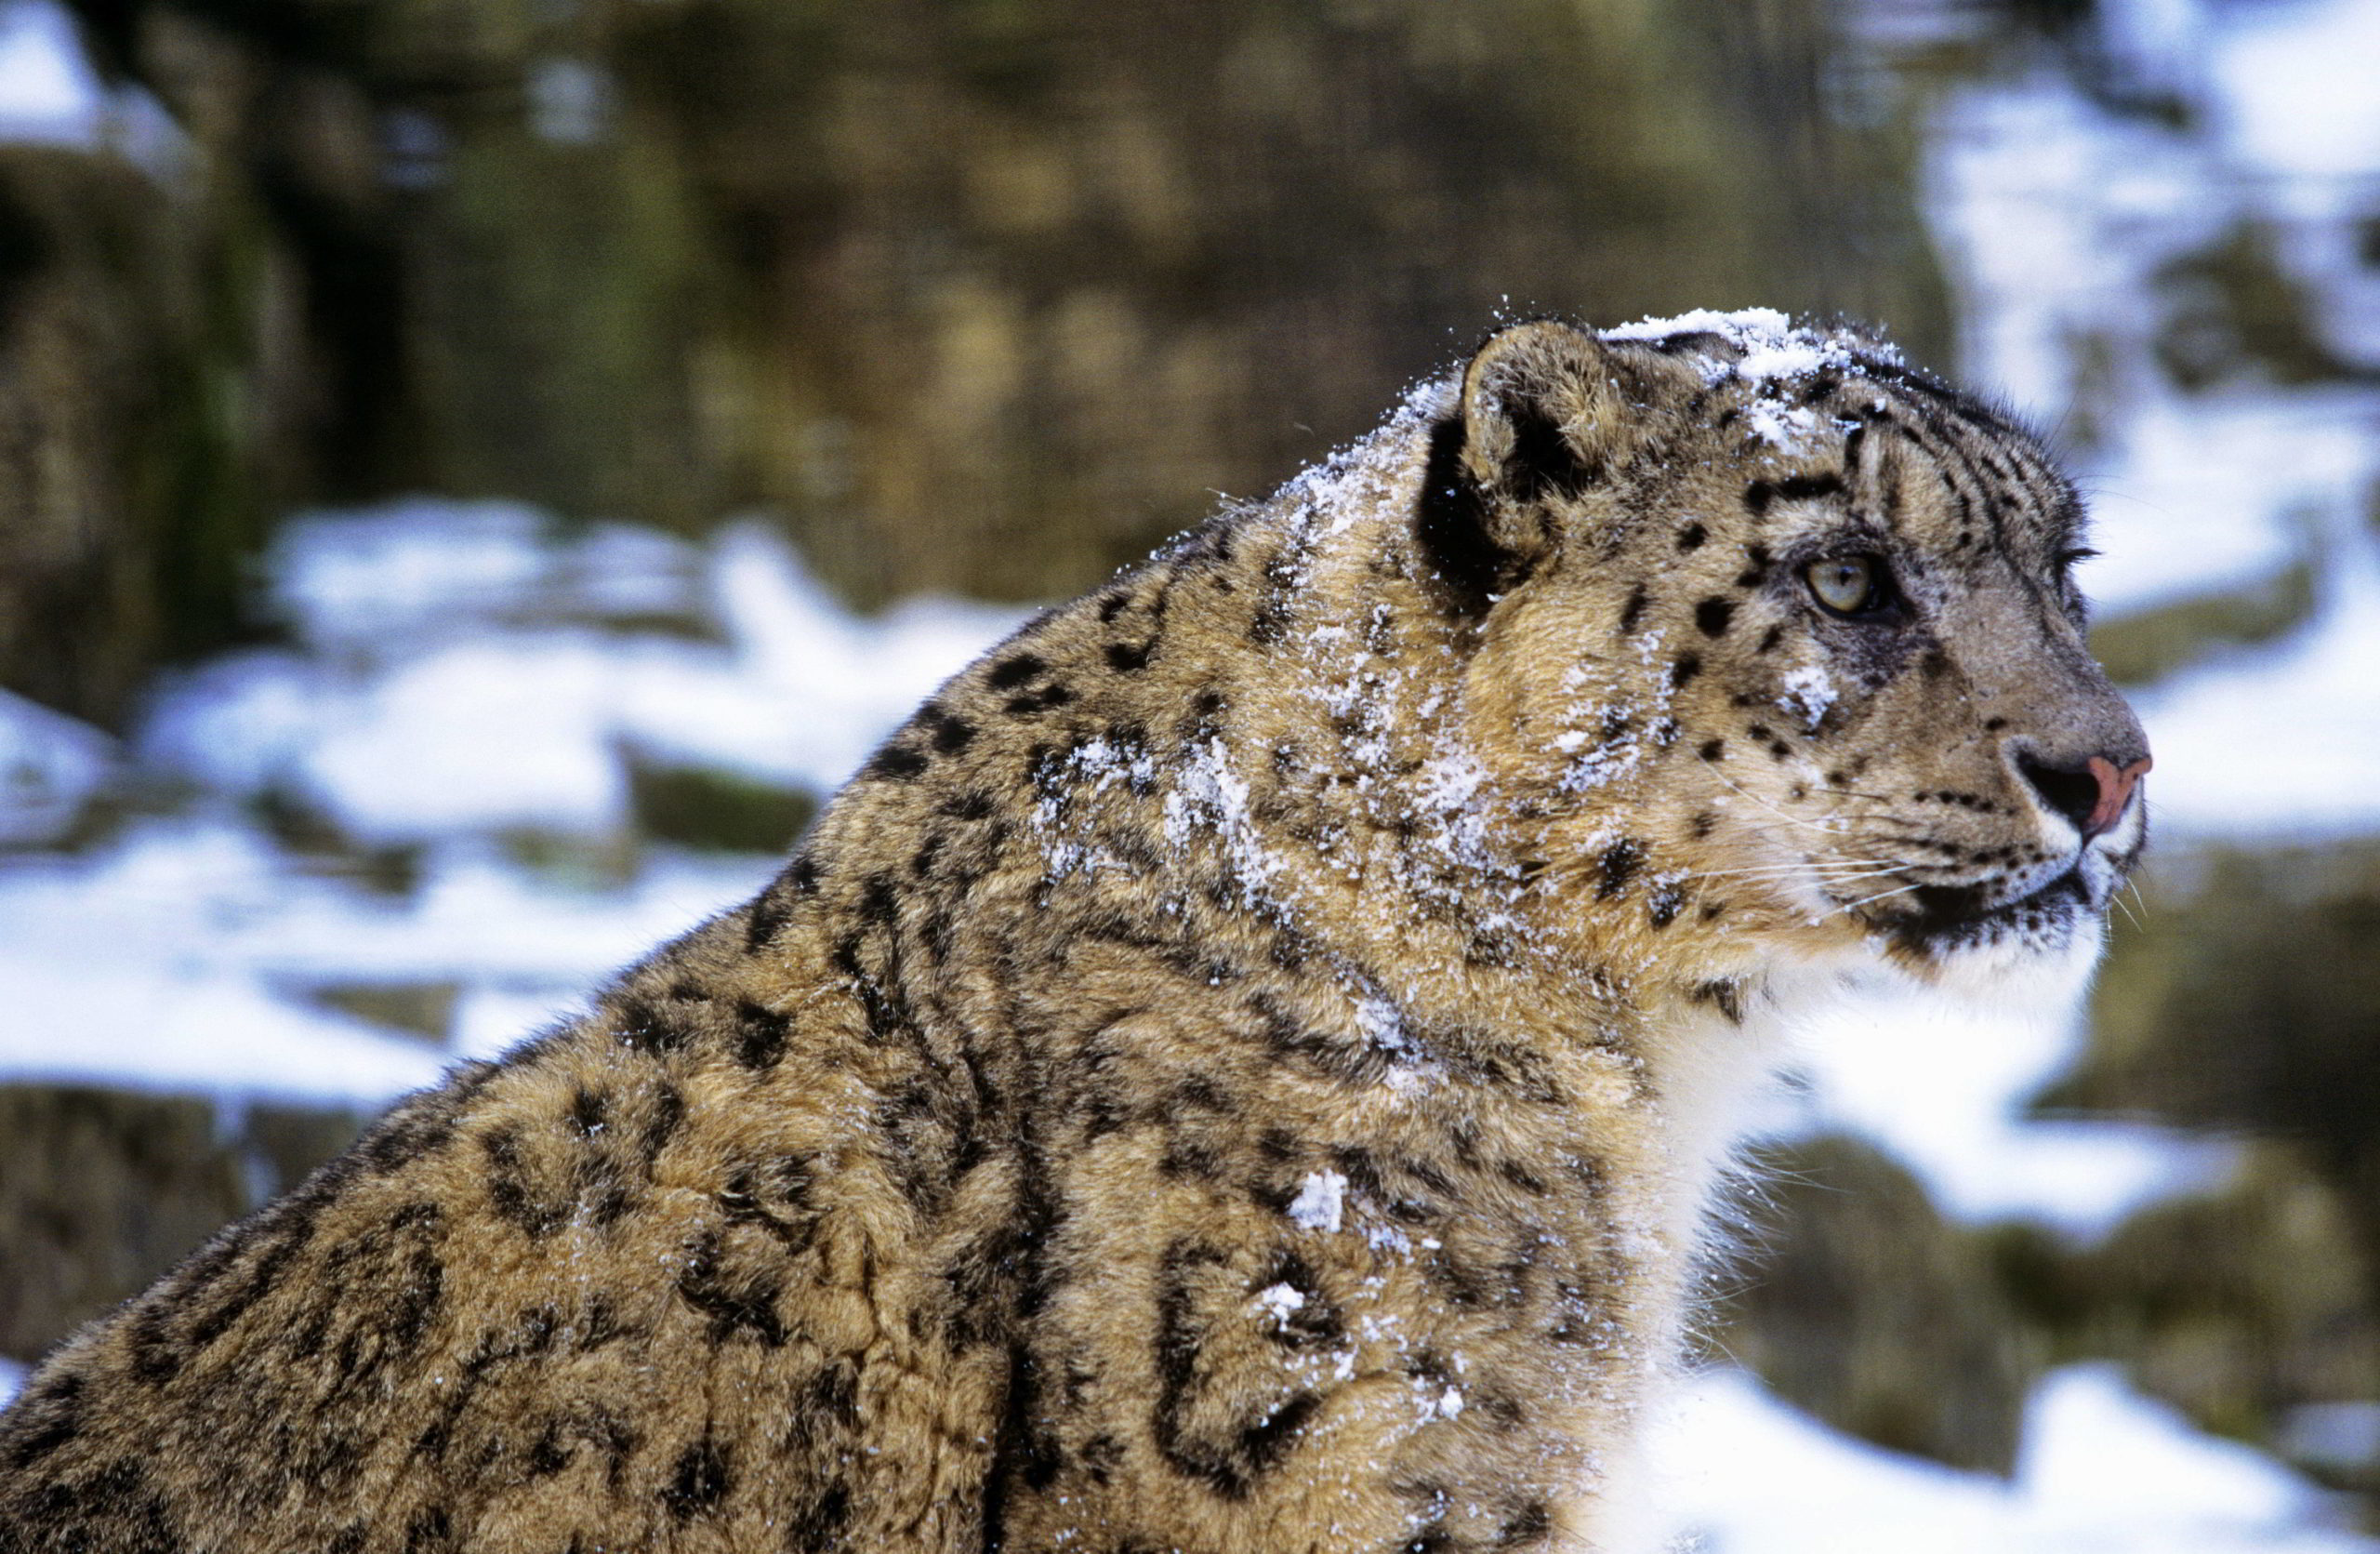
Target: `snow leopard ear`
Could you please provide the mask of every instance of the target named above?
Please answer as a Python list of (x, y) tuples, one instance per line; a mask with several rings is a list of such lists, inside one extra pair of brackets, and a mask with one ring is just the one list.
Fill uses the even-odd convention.
[(1594, 336), (1559, 321), (1538, 320), (1505, 327), (1484, 342), (1463, 371), (1458, 410), (1435, 428), (1416, 529), (1423, 556), (1448, 603), (1461, 613), (1477, 616), (1527, 576), (1554, 547), (1557, 525), (1546, 498), (1575, 496), (1600, 478), (1605, 461), (1623, 442), (1620, 418), (1625, 410), (1608, 351)]

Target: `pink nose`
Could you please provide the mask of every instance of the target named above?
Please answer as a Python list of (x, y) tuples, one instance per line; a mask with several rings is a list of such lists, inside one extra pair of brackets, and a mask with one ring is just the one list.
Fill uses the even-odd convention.
[(2146, 756), (2120, 769), (2104, 757), (2093, 756), (2088, 763), (2088, 770), (2097, 782), (2098, 798), (2082, 828), (2086, 841), (2111, 829), (2123, 813), (2139, 780), (2154, 765), (2151, 758)]

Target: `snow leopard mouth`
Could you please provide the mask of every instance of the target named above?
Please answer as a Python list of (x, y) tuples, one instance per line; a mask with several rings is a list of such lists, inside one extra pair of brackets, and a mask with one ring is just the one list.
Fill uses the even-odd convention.
[(1986, 945), (2014, 940), (2033, 942), (2047, 948), (2064, 944), (2077, 924), (2096, 916), (2099, 909), (2079, 867), (2071, 867), (2024, 897), (1993, 904), (1989, 889), (1976, 885), (1920, 886), (1895, 904), (1896, 910), (1880, 914), (1877, 925), (1901, 951), (1932, 959)]

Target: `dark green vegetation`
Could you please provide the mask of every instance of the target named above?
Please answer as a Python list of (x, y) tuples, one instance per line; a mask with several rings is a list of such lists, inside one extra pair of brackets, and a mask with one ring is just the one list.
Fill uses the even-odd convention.
[(932, 588), (1013, 600), (1066, 594), (1208, 511), (1216, 491), (1254, 494), (1376, 418), (1382, 392), (1458, 353), (1499, 310), (1555, 309), (1600, 318), (1753, 301), (1886, 319), (1921, 354), (1937, 354), (1947, 328), (1890, 136), (1847, 129), (1827, 112), (1836, 39), (1822, 0), (1493, 0), (1477, 5), (907, 0), (862, 7), (786, 0), (472, 1), (82, 0), (76, 7), (107, 69), (156, 93), (190, 138), (155, 177), (72, 152), (0, 151), (0, 683), (109, 722), (152, 664), (264, 628), (243, 608), (245, 569), (271, 517), (296, 505), (411, 489), (529, 498), (561, 511), (697, 528), (754, 505), (787, 523), (813, 565), (861, 604)]

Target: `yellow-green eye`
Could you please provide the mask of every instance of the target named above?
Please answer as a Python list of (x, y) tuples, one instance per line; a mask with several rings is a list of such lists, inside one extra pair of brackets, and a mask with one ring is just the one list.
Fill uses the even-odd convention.
[(1882, 563), (1873, 556), (1853, 555), (1811, 562), (1803, 572), (1815, 599), (1825, 608), (1837, 615), (1848, 617), (1867, 613), (1880, 607), (1883, 602), (1884, 575)]

